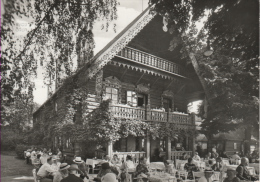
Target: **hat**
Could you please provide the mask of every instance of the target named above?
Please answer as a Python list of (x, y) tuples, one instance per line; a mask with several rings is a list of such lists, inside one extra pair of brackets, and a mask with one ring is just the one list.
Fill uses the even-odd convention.
[(208, 173), (214, 173), (214, 171), (210, 169), (207, 169), (203, 172)]
[(59, 168), (60, 172), (62, 170), (69, 169), (70, 167), (71, 166), (66, 163), (62, 163)]
[(102, 169), (107, 170), (105, 169), (110, 169), (110, 166), (108, 162), (106, 162), (102, 164)]
[(70, 170), (75, 170), (79, 171), (78, 165), (76, 164), (71, 164), (69, 168), (67, 169)]
[(82, 157), (76, 157), (73, 161), (76, 163), (83, 163), (84, 161), (80, 158)]

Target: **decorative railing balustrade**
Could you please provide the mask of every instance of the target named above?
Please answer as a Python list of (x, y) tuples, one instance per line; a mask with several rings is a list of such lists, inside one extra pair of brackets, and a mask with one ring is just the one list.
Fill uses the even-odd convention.
[(138, 163), (138, 162), (141, 157), (145, 157), (146, 155), (146, 153), (144, 152), (113, 152), (113, 156), (115, 153), (121, 161), (126, 161), (126, 156), (128, 155), (132, 156), (132, 159), (134, 163)]
[(122, 118), (135, 119), (145, 120), (145, 109), (141, 108), (137, 108), (124, 106), (111, 106), (110, 108), (112, 113), (114, 117)]
[(158, 69), (168, 72), (176, 74), (183, 76), (185, 76), (185, 72), (183, 68), (179, 65), (177, 64), (153, 55), (149, 54), (145, 52), (134, 49), (129, 47), (126, 47), (120, 51), (117, 56), (120, 57), (128, 59), (128, 60), (136, 62), (142, 64)]
[(171, 113), (170, 113), (169, 118), (170, 118), (169, 121), (173, 123), (180, 124), (190, 124), (192, 123), (191, 118), (188, 114)]
[(171, 160), (177, 160), (181, 159), (183, 153), (185, 152), (187, 155), (192, 156), (192, 151), (171, 151)]
[(110, 111), (114, 117), (121, 118), (135, 119), (139, 119), (144, 121), (148, 121), (167, 122), (174, 123), (176, 124), (193, 125), (195, 124), (192, 118), (192, 115), (184, 114), (181, 113), (167, 112), (150, 109), (140, 108), (133, 107), (125, 105), (111, 105), (110, 107)]
[(151, 110), (150, 113), (151, 113), (150, 116), (150, 120), (155, 121), (167, 122), (168, 120), (168, 113), (166, 112), (161, 111), (157, 111)]

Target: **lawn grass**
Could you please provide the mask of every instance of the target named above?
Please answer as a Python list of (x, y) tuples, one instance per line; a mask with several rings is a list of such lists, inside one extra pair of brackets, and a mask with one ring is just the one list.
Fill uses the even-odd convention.
[(17, 159), (16, 156), (16, 155), (9, 153), (8, 155), (1, 153), (1, 177), (14, 176), (18, 176), (16, 175), (23, 176), (32, 176), (32, 172), (33, 166), (25, 163), (25, 160), (21, 159)]

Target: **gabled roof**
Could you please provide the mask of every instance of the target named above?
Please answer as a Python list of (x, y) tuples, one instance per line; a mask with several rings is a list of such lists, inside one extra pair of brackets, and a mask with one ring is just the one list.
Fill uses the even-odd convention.
[[(150, 7), (149, 7), (145, 10), (136, 18), (125, 28), (112, 40), (101, 50), (92, 58), (90, 62), (92, 64), (86, 64), (73, 75), (65, 79), (70, 79), (68, 78), (74, 77), (83, 71), (86, 71), (87, 78), (90, 79), (94, 77), (109, 61), (131, 41), (153, 18), (156, 14), (155, 12), (150, 12)], [(44, 102), (34, 113), (34, 114), (38, 112), (46, 103), (54, 97), (63, 85), (55, 91), (53, 95)]]
[[(112, 40), (100, 51), (86, 64), (73, 75), (65, 79), (68, 79), (72, 78), (81, 73), (84, 72), (84, 76), (88, 79), (90, 79), (94, 77), (100, 70), (112, 60), (112, 58), (116, 56), (130, 41), (134, 39), (139, 32), (156, 16), (156, 12), (151, 11), (150, 7), (149, 7), (144, 11), (135, 19), (123, 30)], [(60, 88), (56, 90), (54, 94), (41, 105), (34, 113), (35, 114), (36, 113), (53, 98), (57, 95), (58, 91), (63, 87), (64, 87), (64, 83)]]

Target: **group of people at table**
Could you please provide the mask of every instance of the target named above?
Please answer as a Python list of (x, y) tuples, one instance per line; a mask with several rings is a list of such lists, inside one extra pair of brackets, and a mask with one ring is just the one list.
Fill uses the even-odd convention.
[[(190, 179), (194, 179), (193, 172), (196, 172), (204, 170), (205, 175), (204, 176), (204, 177), (199, 179), (199, 182), (204, 182), (207, 177), (210, 179), (210, 177), (214, 174), (214, 170), (216, 172), (222, 173), (219, 175), (224, 175), (222, 174), (226, 172), (228, 177), (224, 179), (224, 182), (237, 182), (241, 180), (246, 181), (255, 181), (259, 180), (257, 176), (255, 174), (251, 174), (248, 169), (249, 162), (248, 158), (244, 157), (240, 157), (236, 151), (231, 157), (230, 157), (226, 159), (228, 163), (230, 162), (234, 164), (238, 164), (237, 162), (239, 161), (239, 165), (232, 165), (237, 168), (229, 168), (230, 165), (226, 165), (223, 161), (222, 157), (218, 157), (218, 155), (211, 155), (211, 153), (208, 154), (204, 160), (204, 164), (203, 167), (198, 165), (198, 164), (202, 162), (202, 161), (197, 152), (195, 152), (195, 154), (192, 158), (190, 157), (187, 158), (186, 154), (184, 153), (182, 157), (183, 161), (187, 159), (187, 163), (185, 164), (183, 168), (188, 172), (187, 178)], [(213, 181), (211, 180), (207, 180), (207, 182)]]
[[(156, 174), (148, 163), (145, 157), (139, 158), (138, 165), (134, 163), (131, 156), (129, 154), (126, 158), (124, 162), (115, 154), (111, 160), (109, 156), (105, 156), (104, 159), (99, 162), (97, 166), (100, 168), (98, 173), (96, 177), (91, 180), (101, 182), (116, 182), (121, 181), (123, 182), (128, 181), (131, 179), (134, 181), (153, 181), (153, 178)], [(89, 179), (89, 174), (88, 176), (89, 169), (86, 163), (79, 157), (75, 157), (72, 164), (64, 163), (59, 162), (60, 158), (59, 155), (50, 156), (48, 155), (45, 156), (46, 162), (42, 162), (43, 160), (39, 160), (38, 164), (36, 159), (42, 159), (44, 157), (44, 153), (41, 157), (38, 153), (37, 157), (33, 163), (36, 169), (37, 173), (37, 179), (42, 182), (46, 181), (61, 182), (83, 182), (83, 179)], [(197, 165), (201, 159), (197, 152), (193, 157), (189, 157), (184, 165), (184, 169), (188, 175), (184, 177), (175, 169), (174, 164), (166, 161), (164, 163), (164, 174), (168, 174), (169, 179), (187, 180), (194, 180), (193, 172), (199, 171), (204, 174), (198, 179), (198, 182), (212, 182), (212, 175), (217, 172), (223, 172), (224, 165), (223, 165), (221, 157), (217, 157), (214, 164), (209, 162), (214, 158), (211, 158), (205, 167), (205, 169), (203, 169)], [(241, 160), (241, 164), (235, 169), (227, 169), (227, 176), (224, 180), (224, 182), (238, 182), (241, 180), (252, 181), (256, 181), (258, 180), (257, 176), (250, 174), (247, 168), (249, 162), (247, 158), (243, 157)], [(181, 157), (185, 158), (185, 154)], [(59, 152), (56, 154), (60, 154)]]

